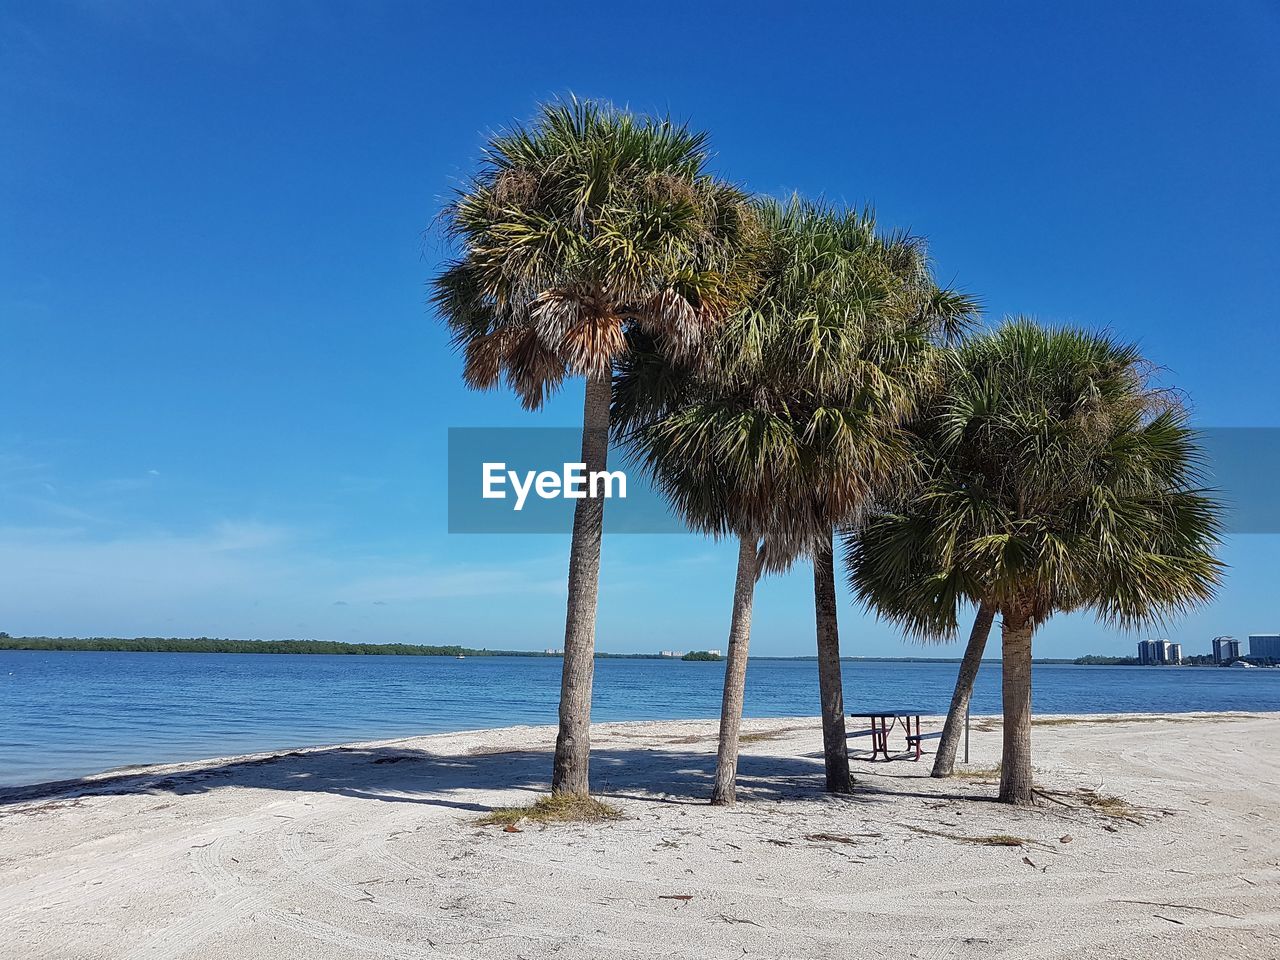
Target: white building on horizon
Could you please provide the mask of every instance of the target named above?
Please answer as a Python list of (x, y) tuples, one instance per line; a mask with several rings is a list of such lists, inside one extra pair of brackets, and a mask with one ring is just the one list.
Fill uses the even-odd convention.
[(1173, 643), (1166, 639), (1144, 640), (1137, 643), (1138, 660), (1141, 665), (1180, 665), (1182, 661), (1182, 651), (1181, 644)]
[(1213, 658), (1216, 664), (1229, 664), (1241, 658), (1241, 643), (1231, 636), (1220, 636), (1214, 638), (1212, 642)]

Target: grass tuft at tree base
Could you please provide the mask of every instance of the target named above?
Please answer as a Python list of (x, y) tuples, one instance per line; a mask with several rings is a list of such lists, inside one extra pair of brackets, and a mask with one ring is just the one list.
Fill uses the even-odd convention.
[(908, 824), (907, 829), (924, 835), (949, 839), (962, 842), (988, 846), (1007, 847), (1014, 847), (1027, 845), (1031, 842), (1026, 838), (1003, 834), (972, 836), (945, 832)]
[(957, 779), (984, 781), (999, 780), (1002, 767), (998, 764), (993, 767), (983, 768), (962, 768), (953, 770), (950, 776)]
[(621, 818), (622, 814), (618, 808), (592, 797), (565, 793), (541, 797), (528, 806), (495, 809), (474, 822), (478, 825), (514, 826), (524, 821), (543, 824), (590, 823)]

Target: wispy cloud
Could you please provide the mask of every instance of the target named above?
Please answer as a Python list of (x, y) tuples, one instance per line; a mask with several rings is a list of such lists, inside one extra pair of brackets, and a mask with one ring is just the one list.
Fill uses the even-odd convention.
[(287, 527), (254, 521), (239, 521), (227, 520), (215, 524), (208, 536), (208, 549), (215, 552), (236, 551), (259, 551), (279, 546), (287, 542), (295, 536), (294, 531)]
[(24, 454), (13, 452), (0, 452), (0, 489), (6, 489), (13, 486), (20, 486), (43, 480), (48, 470), (48, 464)]
[(0, 575), (6, 586), (5, 629), (11, 632), (46, 632), (86, 634), (172, 632), (242, 636), (295, 635), (304, 628), (315, 636), (336, 636), (353, 627), (349, 618), (358, 615), (397, 628), (431, 629), (437, 621), (431, 612), (457, 598), (545, 597), (551, 602), (564, 592), (563, 558), (515, 563), (461, 564), (435, 558), (352, 556), (333, 551), (309, 531), (253, 519), (227, 519), (195, 532), (104, 535), (99, 528), (57, 526), (0, 526)]
[[(40, 448), (10, 439), (3, 443), (8, 448), (0, 452), (0, 525), (19, 523), (34, 524), (65, 523), (76, 527), (122, 525), (130, 506), (145, 509), (161, 486), (160, 472), (154, 469), (140, 469), (127, 474), (95, 478), (76, 474), (70, 476), (55, 464), (58, 457), (42, 458), (29, 452)], [(42, 452), (48, 453), (50, 444), (44, 444)]]
[(416, 569), (357, 578), (345, 586), (342, 594), (353, 602), (385, 605), (391, 602), (405, 603), (452, 597), (507, 596), (537, 594), (555, 596), (566, 591), (562, 559), (553, 564), (542, 561), (508, 565), (452, 564), (443, 566), (430, 562)]

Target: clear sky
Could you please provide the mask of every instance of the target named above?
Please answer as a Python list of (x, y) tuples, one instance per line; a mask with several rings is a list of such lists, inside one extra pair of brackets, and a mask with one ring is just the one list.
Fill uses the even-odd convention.
[[(928, 235), (941, 277), (982, 296), (992, 318), (1019, 311), (1134, 337), (1191, 397), (1199, 424), (1279, 426), (1280, 195), (1274, 178), (1280, 149), (1280, 9), (1270, 0), (1180, 4), (795, 3), (557, 4), (0, 2), (0, 628), (13, 634), (304, 637), (538, 648), (562, 644), (567, 536), (448, 536), (444, 524), (445, 431), (450, 425), (573, 425), (580, 417), (580, 384), (535, 416), (504, 393), (468, 393), (442, 330), (425, 306), (425, 285), (444, 252), (427, 231), (445, 195), (471, 170), (487, 131), (531, 115), (538, 100), (570, 91), (683, 118), (712, 131), (718, 169), (753, 191), (875, 203), (882, 221)], [(614, 651), (724, 646), (735, 551), (693, 536), (614, 536), (606, 539), (598, 645)], [(1159, 633), (1205, 653), (1212, 635), (1280, 630), (1280, 536), (1240, 536), (1226, 545), (1231, 575), (1217, 605)], [(813, 652), (811, 579), (807, 568), (761, 585), (753, 651), (790, 656)], [(1039, 655), (1130, 651), (1132, 639), (1075, 616), (1052, 621), (1038, 641)], [(846, 602), (841, 630), (847, 654), (900, 655), (921, 652)]]

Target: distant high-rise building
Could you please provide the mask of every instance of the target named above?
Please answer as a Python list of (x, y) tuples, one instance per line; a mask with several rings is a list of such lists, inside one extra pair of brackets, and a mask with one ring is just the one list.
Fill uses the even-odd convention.
[(1159, 640), (1146, 640), (1138, 642), (1138, 660), (1141, 665), (1181, 664), (1181, 645), (1172, 643), (1166, 639)]
[(1250, 658), (1280, 661), (1280, 634), (1250, 634), (1249, 639), (1249, 654)]
[(1240, 659), (1241, 653), (1240, 642), (1232, 637), (1228, 636), (1221, 636), (1213, 639), (1213, 655), (1215, 663), (1228, 664)]

